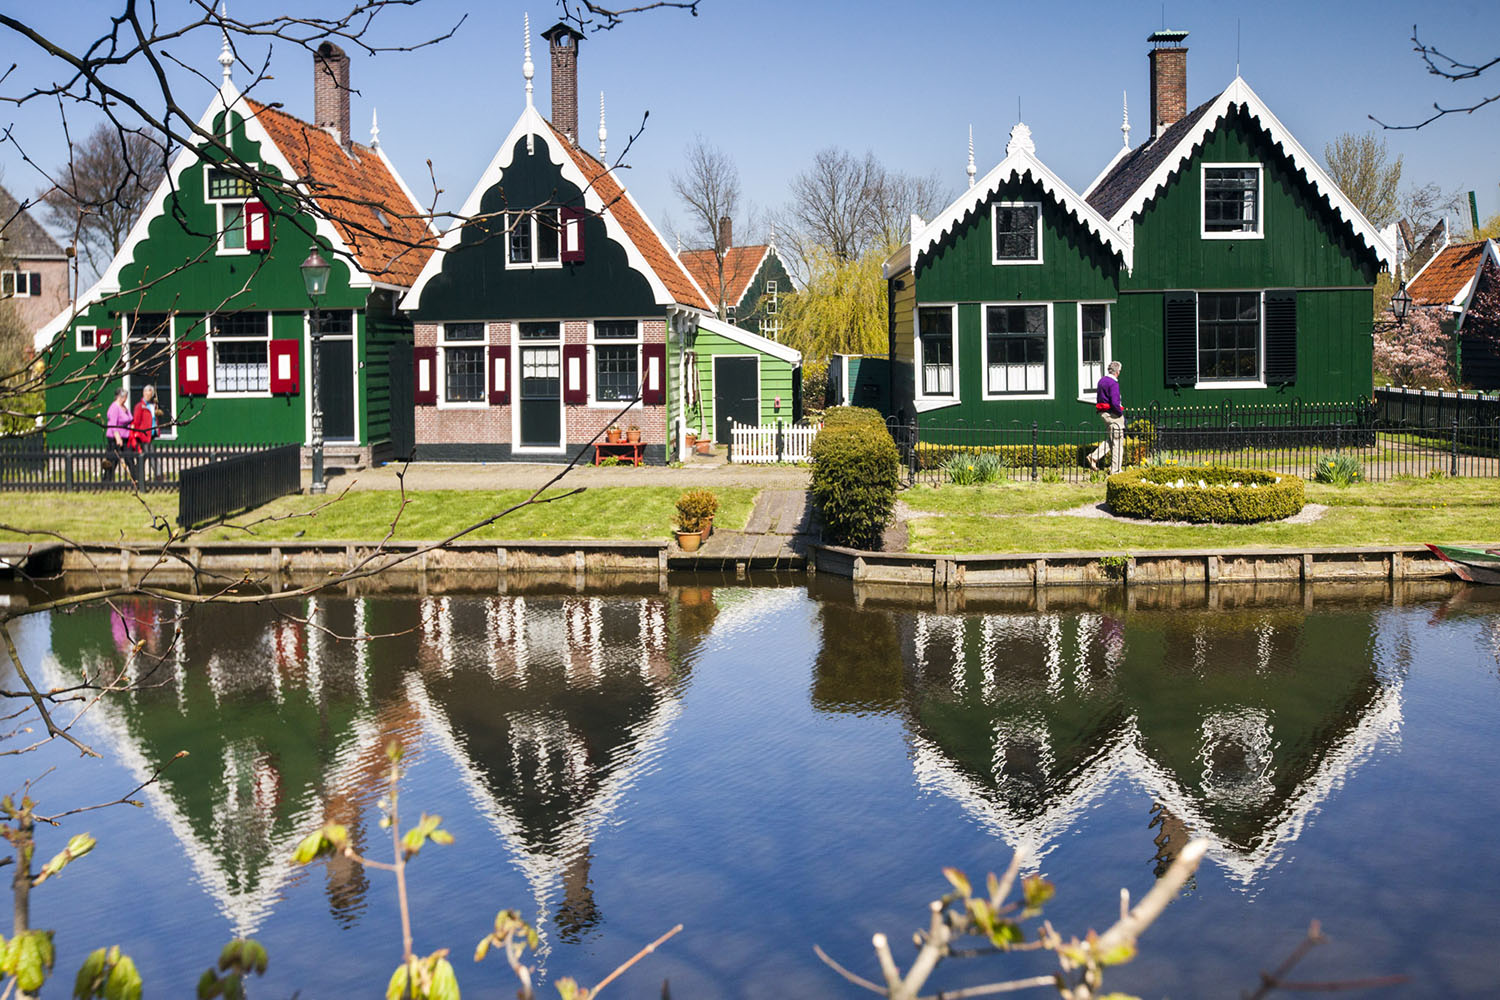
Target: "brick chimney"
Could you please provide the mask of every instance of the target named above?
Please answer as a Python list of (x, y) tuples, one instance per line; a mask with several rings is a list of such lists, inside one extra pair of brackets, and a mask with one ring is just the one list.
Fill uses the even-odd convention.
[(1170, 126), (1183, 118), (1187, 112), (1186, 77), (1186, 61), (1187, 49), (1184, 43), (1188, 31), (1163, 29), (1147, 37), (1153, 48), (1149, 51), (1150, 71), (1150, 92), (1152, 137), (1158, 137)]
[(732, 247), (732, 222), (730, 216), (724, 215), (719, 218), (719, 241), (721, 249), (726, 250)]
[(577, 55), (579, 41), (585, 36), (564, 22), (560, 22), (541, 35), (550, 42), (552, 95), (551, 102), (551, 122), (556, 129), (561, 132), (576, 146), (579, 138), (578, 121)]
[(337, 45), (324, 41), (314, 53), (314, 125), (332, 133), (341, 145), (346, 145), (351, 141), (350, 122), (349, 58)]

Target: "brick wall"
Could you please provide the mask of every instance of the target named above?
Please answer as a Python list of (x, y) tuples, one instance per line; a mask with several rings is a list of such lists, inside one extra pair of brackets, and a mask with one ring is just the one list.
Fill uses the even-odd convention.
[(1186, 83), (1186, 62), (1187, 48), (1182, 47), (1152, 49), (1149, 53), (1151, 84), (1151, 113), (1153, 136), (1183, 118), (1187, 112)]
[(350, 142), (350, 62), (348, 57), (336, 44), (325, 42), (314, 52), (314, 124), (320, 128), (337, 130), (340, 142), (346, 144)]

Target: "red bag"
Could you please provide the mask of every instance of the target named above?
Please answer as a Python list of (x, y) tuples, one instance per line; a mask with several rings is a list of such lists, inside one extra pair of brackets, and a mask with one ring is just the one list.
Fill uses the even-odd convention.
[(1103, 412), (1111, 410), (1111, 405), (1106, 402), (1098, 402), (1096, 405), (1096, 412)]

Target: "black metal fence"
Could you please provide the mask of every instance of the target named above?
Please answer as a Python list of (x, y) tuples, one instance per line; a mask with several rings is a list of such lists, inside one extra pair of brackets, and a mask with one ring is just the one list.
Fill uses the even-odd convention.
[(297, 445), (284, 445), (231, 456), (181, 470), (178, 523), (190, 527), (220, 519), (236, 512), (259, 506), (286, 494), (299, 492), (301, 485), (301, 448)]
[[(1123, 465), (1229, 465), (1314, 478), (1331, 457), (1359, 463), (1361, 478), (1371, 481), (1432, 476), (1500, 477), (1500, 400), (1492, 410), (1486, 397), (1420, 403), (1380, 394), (1373, 399), (1341, 404), (1258, 406), (1151, 407), (1127, 412), (1127, 428), (1123, 445)], [(1009, 425), (950, 423), (938, 426), (892, 424), (891, 429), (911, 482), (940, 484), (980, 474), (1019, 480), (1075, 482), (1099, 478), (1087, 459), (1104, 440), (1104, 425), (1095, 419), (1070, 426), (1013, 423)], [(1098, 462), (1107, 471), (1109, 460), (1106, 452)], [(1399, 413), (1403, 401), (1409, 410), (1404, 420)]]
[(267, 450), (267, 445), (180, 446), (160, 442), (143, 456), (121, 452), (119, 461), (111, 468), (109, 451), (105, 446), (47, 447), (40, 436), (0, 440), (0, 491), (60, 491), (64, 492), (125, 491), (177, 491), (184, 471), (204, 463)]

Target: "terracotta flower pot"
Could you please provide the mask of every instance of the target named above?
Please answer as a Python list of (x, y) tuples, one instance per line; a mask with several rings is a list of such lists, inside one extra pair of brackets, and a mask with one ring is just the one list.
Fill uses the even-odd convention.
[(705, 521), (701, 530), (701, 540), (706, 542), (713, 531), (713, 519), (711, 515)]
[(692, 433), (685, 434), (685, 440), (686, 446), (690, 449), (694, 448), (697, 442), (697, 435)]
[(702, 455), (713, 455), (713, 446), (711, 441), (698, 441), (695, 446), (697, 454)]
[(638, 429), (633, 429), (626, 432), (626, 438), (629, 443), (639, 443), (641, 439), (641, 431)]
[(609, 428), (606, 432), (606, 439), (607, 443), (620, 443), (622, 436), (621, 431), (617, 428)]
[(679, 546), (684, 552), (689, 552), (696, 551), (699, 547), (703, 539), (703, 535), (699, 532), (693, 532), (677, 531), (676, 535)]

